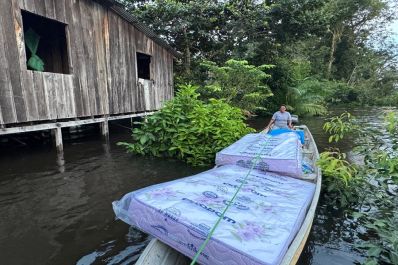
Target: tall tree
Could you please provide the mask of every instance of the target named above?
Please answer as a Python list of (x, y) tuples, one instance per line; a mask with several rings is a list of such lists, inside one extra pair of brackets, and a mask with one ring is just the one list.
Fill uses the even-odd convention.
[[(360, 89), (366, 89), (361, 85), (362, 79), (369, 86), (383, 85), (386, 90), (393, 92), (394, 59), (397, 54), (388, 40), (388, 34), (385, 30), (389, 22), (397, 16), (396, 10), (398, 6), (397, 0), (264, 0), (205, 0), (201, 1), (179, 0), (118, 0), (124, 2), (130, 11), (183, 54), (182, 63), (177, 65), (176, 72), (179, 77), (185, 77), (185, 80), (205, 80), (207, 75), (202, 73), (199, 66), (203, 60), (209, 60), (221, 65), (231, 58), (245, 60), (254, 65), (273, 64), (277, 66), (269, 71), (272, 76), (266, 82), (276, 94), (286, 94), (290, 88), (298, 87), (298, 82), (294, 77), (293, 61), (298, 60), (308, 61), (311, 70), (307, 75), (321, 79), (335, 80)], [(366, 73), (366, 66), (372, 61), (372, 78)], [(370, 82), (389, 77), (389, 82)]]

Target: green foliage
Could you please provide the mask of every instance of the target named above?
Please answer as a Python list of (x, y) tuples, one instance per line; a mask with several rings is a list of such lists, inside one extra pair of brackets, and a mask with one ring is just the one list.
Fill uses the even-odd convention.
[(396, 62), (392, 65), (385, 65), (385, 60), (369, 58), (366, 66), (357, 70), (352, 79), (354, 84), (354, 88), (358, 96), (358, 102), (369, 105), (396, 106), (398, 101), (396, 86), (398, 82), (398, 78), (396, 66), (395, 67)]
[(292, 78), (297, 81), (303, 81), (309, 77), (310, 75), (311, 77), (311, 62), (308, 60), (299, 58), (295, 58), (290, 62), (291, 64)]
[(351, 191), (355, 188), (353, 186), (358, 184), (359, 179), (356, 179), (357, 172), (356, 168), (347, 161), (345, 153), (341, 153), (337, 150), (334, 151), (330, 151), (322, 152), (319, 159), (318, 158), (317, 164), (321, 169), (322, 174), (323, 178), (323, 188), (326, 189), (326, 194), (327, 198), (335, 203), (339, 203), (342, 207), (346, 207), (348, 204), (356, 201), (358, 195)]
[(398, 232), (396, 228), (398, 227), (398, 213), (397, 209), (398, 201), (398, 156), (397, 152), (398, 148), (398, 128), (397, 130), (398, 117), (394, 112), (390, 112), (385, 115), (386, 128), (391, 137), (391, 147), (384, 150), (371, 150), (365, 157), (365, 173), (372, 178), (369, 182), (376, 183), (378, 185), (372, 185), (370, 195), (365, 202), (367, 207), (374, 210), (361, 213), (358, 222), (367, 228), (367, 232), (370, 236), (368, 241), (360, 245), (359, 247), (366, 250), (368, 258), (366, 262), (369, 264), (380, 261), (389, 264), (398, 265)]
[(329, 88), (321, 81), (312, 78), (308, 78), (303, 80), (298, 83), (297, 87), (289, 89), (287, 95), (287, 103), (290, 107), (296, 114), (301, 115), (323, 115), (327, 113), (325, 98), (328, 92), (325, 90)]
[(346, 159), (346, 154), (335, 151), (327, 151), (321, 153), (319, 159), (317, 163), (321, 168), (323, 174), (329, 177), (337, 179), (343, 183), (346, 188), (349, 184), (354, 177), (356, 173), (355, 169)]
[(331, 93), (326, 97), (326, 101), (330, 103), (347, 103), (356, 102), (358, 99), (360, 93), (357, 89), (350, 85), (344, 82), (341, 82), (329, 81), (330, 86), (329, 90)]
[(398, 184), (398, 178), (390, 178), (397, 175), (398, 170), (398, 159), (389, 162), (395, 164), (393, 173), (385, 170), (378, 163), (376, 157), (376, 163), (370, 163), (373, 165), (367, 169), (367, 174), (375, 174), (378, 185), (370, 185), (364, 190), (362, 186), (362, 192), (368, 193), (366, 200), (364, 200), (362, 207), (372, 209), (371, 211), (354, 212), (353, 216), (357, 218), (357, 222), (367, 229), (366, 234), (367, 240), (357, 245), (358, 248), (365, 250), (368, 258), (364, 264), (377, 264), (381, 261), (386, 264), (398, 265), (398, 232), (396, 228), (398, 227), (398, 213), (397, 209), (398, 201), (396, 194), (390, 192), (393, 190), (391, 187)]
[(359, 128), (354, 117), (349, 113), (345, 112), (338, 116), (330, 118), (326, 123), (325, 121), (323, 128), (327, 133), (331, 134), (329, 138), (329, 142), (333, 142), (333, 141), (337, 142), (344, 138), (344, 136), (348, 134), (353, 132), (357, 132)]
[(208, 73), (208, 77), (206, 83), (200, 92), (208, 98), (224, 99), (227, 103), (247, 111), (253, 111), (260, 107), (263, 107), (264, 100), (273, 95), (272, 94), (269, 88), (265, 83), (265, 80), (271, 76), (264, 72), (274, 66), (272, 65), (262, 65), (257, 67), (248, 63), (247, 61), (229, 60), (222, 66), (218, 66), (216, 63), (208, 61), (203, 62), (201, 65)]
[(212, 99), (207, 104), (198, 99), (199, 95), (196, 91), (198, 87), (190, 85), (185, 85), (180, 88), (175, 98), (167, 103), (163, 109), (148, 117), (145, 121), (136, 123), (140, 126), (133, 129), (132, 137), (134, 143), (119, 143), (119, 145), (125, 146), (129, 152), (136, 154), (159, 156), (176, 157), (189, 163), (195, 165), (210, 165), (214, 160), (215, 153), (234, 142), (246, 134), (254, 131), (244, 123), (244, 117), (238, 108), (233, 107), (221, 100)]
[(392, 112), (387, 113), (387, 114), (385, 117), (385, 121), (387, 125), (387, 129), (390, 134), (394, 136), (394, 135), (398, 133), (398, 115), (394, 112), (390, 111)]
[(345, 103), (353, 101), (357, 99), (357, 94), (353, 87), (344, 82), (322, 79), (312, 73), (312, 62), (297, 55), (291, 55), (293, 59), (282, 58), (278, 59), (275, 68), (271, 70), (271, 77), (269, 81), (269, 85), (273, 90), (274, 96), (271, 100), (275, 108), (281, 104), (287, 104), (290, 110), (296, 114), (304, 116), (324, 115), (326, 114), (328, 105), (332, 103)]
[(398, 227), (398, 212), (394, 212), (389, 216), (373, 216), (370, 214), (365, 214), (361, 215), (361, 220), (364, 224), (368, 231), (377, 234), (378, 239), (372, 239), (357, 246), (360, 248), (366, 250), (367, 258), (364, 264), (378, 264), (378, 260), (381, 260), (387, 264), (398, 265), (398, 232), (396, 228)]
[(396, 92), (389, 95), (380, 99), (376, 99), (376, 102), (375, 100), (374, 105), (381, 106), (398, 106), (398, 92)]
[[(271, 1), (237, 1), (233, 0), (219, 1), (208, 0), (198, 1), (166, 0), (120, 0), (141, 21), (149, 26), (183, 55), (176, 67), (176, 83), (191, 82), (196, 83), (207, 82), (207, 75), (202, 75), (200, 64), (203, 60), (209, 60), (221, 65), (229, 59), (244, 60), (255, 66), (273, 64), (277, 66), (271, 73), (273, 78), (268, 78), (268, 84), (275, 96), (267, 105), (286, 103), (286, 97), (291, 97), (288, 104), (299, 114), (325, 114), (326, 103), (359, 101), (360, 104), (377, 104), (390, 105), (397, 104), (396, 84), (398, 80), (396, 68), (398, 57), (398, 45), (391, 40), (387, 24), (397, 17), (396, 9), (398, 5), (395, 1), (373, 0), (350, 1), (340, 0), (326, 0), (304, 1), (291, 0)], [(242, 105), (249, 105), (262, 94), (250, 94), (248, 101)], [(332, 94), (326, 97), (321, 94), (332, 87)]]
[[(351, 115), (344, 113), (340, 116), (332, 118), (325, 126), (325, 130), (335, 136), (332, 140), (340, 141), (348, 132), (354, 133), (356, 137), (361, 139), (360, 144), (366, 148), (357, 148), (357, 153), (364, 158), (363, 163), (355, 166), (355, 178), (350, 178), (346, 171), (339, 168), (348, 166), (348, 162), (341, 162), (345, 157), (338, 154), (323, 153), (319, 163), (323, 170), (326, 197), (332, 203), (336, 203), (336, 193), (340, 201), (342, 197), (351, 204), (353, 211), (352, 216), (357, 224), (366, 230), (357, 237), (366, 239), (356, 247), (363, 249), (368, 257), (364, 264), (398, 264), (398, 235), (396, 229), (398, 225), (398, 213), (397, 209), (398, 201), (398, 131), (397, 127), (398, 121), (397, 115), (392, 111), (384, 115), (386, 130), (390, 135), (390, 141), (387, 148), (382, 148), (377, 144), (378, 132), (358, 126)], [(344, 178), (348, 182), (339, 180)]]
[[(314, 77), (311, 77), (311, 65), (309, 61), (303, 59), (297, 58), (290, 60), (282, 59), (278, 60), (275, 71), (272, 72), (273, 78), (271, 79), (270, 86), (276, 88), (273, 91), (275, 95), (272, 100), (275, 105), (275, 107), (281, 104), (286, 104), (289, 110), (299, 115), (323, 115), (327, 113), (327, 105), (326, 100), (333, 91), (330, 85), (335, 83), (333, 82), (325, 80), (321, 81)], [(275, 83), (275, 79), (279, 80)]]
[[(127, 5), (128, 9), (141, 21), (148, 25), (157, 33), (168, 41), (178, 51), (183, 54), (182, 65), (178, 65), (177, 70), (181, 75), (187, 75), (198, 66), (198, 63), (204, 59), (215, 61), (220, 64), (226, 61), (230, 58), (244, 58), (253, 54), (259, 43), (263, 43), (264, 38), (267, 34), (268, 26), (267, 17), (269, 12), (269, 8), (266, 3), (255, 1), (215, 1), (211, 0), (195, 1), (162, 0), (150, 1), (123, 0), (122, 2)], [(272, 41), (266, 45), (271, 53), (273, 47)]]

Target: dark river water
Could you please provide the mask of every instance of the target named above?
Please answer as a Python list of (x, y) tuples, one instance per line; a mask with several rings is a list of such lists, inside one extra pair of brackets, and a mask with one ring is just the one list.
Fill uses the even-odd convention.
[[(29, 136), (0, 138), (0, 264), (13, 265), (77, 264), (81, 265), (98, 264), (134, 264), (143, 249), (150, 239), (147, 235), (133, 229), (124, 223), (114, 219), (111, 202), (118, 199), (125, 193), (150, 185), (194, 174), (207, 169), (189, 166), (177, 160), (148, 158), (129, 155), (120, 147), (116, 146), (117, 142), (130, 140), (130, 133), (125, 122), (111, 123), (110, 140), (108, 144), (100, 138), (98, 127), (88, 126), (82, 131), (71, 134), (64, 132), (65, 151), (63, 162), (58, 159), (50, 140), (43, 141), (43, 135), (35, 134)], [(299, 264), (354, 264), (362, 259), (361, 255), (353, 250), (353, 228), (341, 210), (334, 210), (321, 199), (311, 234), (300, 260)], [(300, 121), (309, 126), (321, 152), (328, 145), (327, 136), (322, 131), (323, 118), (307, 118)], [(379, 127), (381, 109), (373, 109), (357, 110), (351, 110), (366, 124)], [(264, 127), (266, 119), (260, 118), (249, 122), (254, 127)], [(340, 148), (348, 153), (352, 146), (349, 141), (342, 141)], [(334, 114), (344, 110), (335, 109)]]

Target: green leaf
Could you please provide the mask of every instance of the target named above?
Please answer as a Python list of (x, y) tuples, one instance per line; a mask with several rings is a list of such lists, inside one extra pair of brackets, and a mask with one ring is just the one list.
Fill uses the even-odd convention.
[(374, 247), (373, 247), (369, 249), (368, 250), (367, 252), (368, 256), (373, 257), (378, 257), (380, 254), (382, 250), (380, 247), (376, 246)]
[(370, 259), (372, 260), (368, 260), (363, 264), (366, 265), (378, 265), (378, 262), (374, 259)]
[(365, 215), (363, 214), (365, 213), (357, 212), (353, 212), (352, 215), (354, 218), (360, 218)]
[(147, 142), (149, 138), (148, 137), (147, 135), (143, 135), (140, 139), (140, 143), (143, 145)]
[(393, 265), (394, 264), (398, 264), (398, 249), (396, 246), (395, 248), (397, 251), (391, 251), (389, 254), (390, 259)]

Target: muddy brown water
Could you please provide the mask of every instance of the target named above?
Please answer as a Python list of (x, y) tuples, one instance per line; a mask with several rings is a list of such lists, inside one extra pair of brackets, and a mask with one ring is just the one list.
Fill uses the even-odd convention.
[[(119, 122), (111, 125), (110, 140), (107, 144), (100, 138), (98, 128), (89, 125), (84, 131), (74, 133), (70, 135), (65, 132), (64, 163), (58, 161), (50, 140), (43, 140), (43, 135), (34, 135), (28, 138), (22, 136), (0, 137), (0, 264), (14, 265), (76, 264), (80, 265), (101, 264), (134, 264), (143, 249), (150, 239), (147, 235), (130, 227), (126, 224), (114, 219), (111, 202), (120, 198), (125, 193), (154, 184), (194, 174), (207, 169), (200, 167), (193, 167), (173, 159), (149, 158), (129, 155), (115, 143), (130, 140), (129, 124)], [(353, 250), (353, 228), (341, 209), (333, 210), (321, 199), (309, 239), (300, 260), (299, 264), (332, 264), (347, 265), (363, 259), (360, 254)], [(322, 131), (323, 118), (306, 118), (301, 121), (309, 126), (321, 151), (327, 146), (327, 136)], [(380, 125), (379, 109), (352, 110), (365, 124)], [(261, 128), (267, 122), (263, 117), (249, 121), (251, 126)], [(342, 150), (349, 152), (352, 145), (347, 141), (341, 144)], [(342, 108), (334, 110), (334, 113), (342, 112)]]

